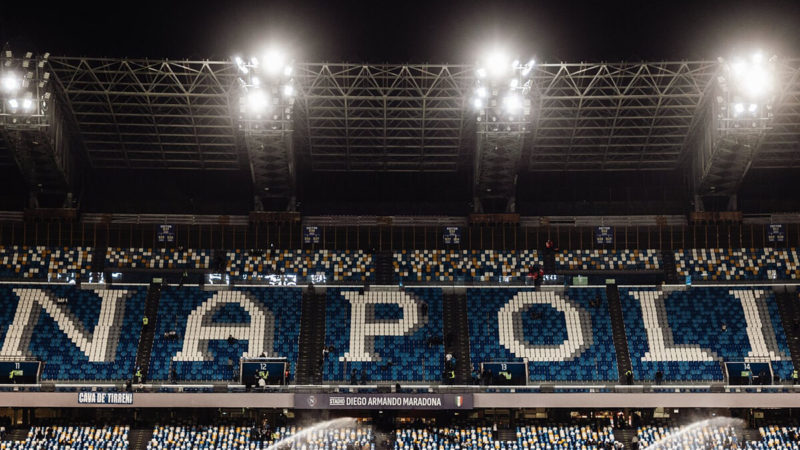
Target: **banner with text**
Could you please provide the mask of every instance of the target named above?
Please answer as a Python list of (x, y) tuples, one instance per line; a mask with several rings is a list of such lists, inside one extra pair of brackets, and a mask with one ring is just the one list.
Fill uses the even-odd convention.
[(461, 234), (460, 227), (445, 227), (443, 235), (444, 243), (447, 244), (460, 244), (461, 240)]
[(309, 244), (316, 244), (320, 243), (320, 231), (318, 226), (304, 226), (304, 243)]
[(78, 404), (98, 404), (121, 405), (133, 405), (133, 393), (127, 392), (80, 392), (78, 395)]
[(611, 226), (597, 226), (596, 229), (596, 243), (600, 245), (609, 245), (613, 244), (614, 236), (614, 228)]
[(391, 394), (295, 394), (295, 408), (300, 409), (405, 409), (409, 410), (420, 409), (430, 410), (473, 409), (473, 399), (472, 394), (421, 394), (393, 393)]
[(783, 224), (770, 224), (767, 229), (767, 241), (770, 243), (785, 243), (785, 232)]
[(159, 225), (157, 232), (157, 238), (158, 242), (163, 243), (173, 243), (175, 240), (174, 225)]

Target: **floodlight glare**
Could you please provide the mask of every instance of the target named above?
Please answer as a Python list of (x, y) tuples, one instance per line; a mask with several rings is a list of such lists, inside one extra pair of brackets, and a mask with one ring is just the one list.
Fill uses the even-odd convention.
[(752, 98), (762, 97), (770, 92), (773, 87), (773, 83), (771, 69), (761, 52), (757, 52), (748, 59), (737, 58), (730, 63), (729, 67), (735, 89), (745, 96)]
[(1, 87), (4, 91), (13, 93), (17, 91), (21, 86), (21, 82), (19, 78), (13, 73), (7, 73), (0, 82)]
[(748, 108), (748, 110), (750, 113), (754, 113), (757, 111), (758, 107), (758, 105), (756, 104), (750, 104)]
[(8, 102), (10, 107), (13, 109), (17, 109), (19, 106), (18, 100), (16, 99), (10, 99)]
[(473, 101), (473, 105), (475, 109), (479, 110), (482, 109), (483, 105), (483, 103), (481, 99), (479, 98), (475, 98)]
[(517, 87), (519, 83), (519, 81), (517, 78), (513, 78), (510, 83), (510, 86), (512, 89)]
[(486, 59), (485, 64), (491, 76), (496, 77), (501, 76), (506, 73), (511, 66), (508, 58), (503, 51), (493, 51)]
[(294, 90), (292, 85), (288, 84), (284, 86), (283, 93), (285, 97), (290, 97), (294, 95)]
[(276, 49), (270, 49), (266, 54), (264, 58), (263, 64), (267, 72), (272, 74), (276, 74), (280, 73), (285, 67), (285, 58), (284, 54), (280, 51)]
[(292, 67), (287, 65), (284, 69), (285, 70), (283, 72), (284, 76), (288, 77), (291, 75), (292, 71)]
[(485, 87), (481, 86), (476, 89), (476, 95), (481, 98), (485, 98), (487, 95), (487, 91)]
[(745, 109), (743, 104), (741, 103), (736, 103), (734, 106), (734, 110), (736, 114), (739, 114), (743, 113)]
[(259, 113), (263, 112), (267, 109), (268, 103), (268, 99), (266, 95), (263, 91), (259, 89), (255, 89), (247, 94), (247, 104), (248, 108), (251, 113)]
[(478, 70), (477, 68), (476, 75), (480, 78), (482, 78), (486, 77), (486, 70), (483, 68), (479, 68)]
[(515, 113), (521, 110), (522, 106), (522, 102), (521, 97), (513, 93), (509, 93), (503, 100), (503, 104), (507, 112), (511, 113)]
[(23, 110), (28, 111), (30, 111), (31, 110), (33, 106), (33, 102), (32, 99), (28, 98), (25, 98), (22, 103), (22, 106)]

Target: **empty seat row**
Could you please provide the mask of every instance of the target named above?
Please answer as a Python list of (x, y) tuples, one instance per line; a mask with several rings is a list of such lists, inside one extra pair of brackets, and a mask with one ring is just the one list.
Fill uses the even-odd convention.
[(53, 278), (71, 273), (86, 274), (91, 270), (92, 256), (92, 247), (51, 247), (37, 246), (33, 247), (23, 246), (0, 246), (0, 278), (27, 278), (38, 279)]
[(696, 279), (718, 281), (785, 279), (800, 279), (800, 256), (795, 248), (712, 248), (710, 249), (687, 249), (675, 251), (676, 268), (680, 276), (691, 276)]

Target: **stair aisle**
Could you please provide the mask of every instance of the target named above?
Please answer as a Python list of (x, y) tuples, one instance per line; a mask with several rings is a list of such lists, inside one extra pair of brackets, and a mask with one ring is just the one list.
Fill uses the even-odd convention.
[(678, 277), (675, 258), (674, 251), (670, 250), (662, 250), (661, 254), (662, 258), (662, 264), (665, 275), (665, 279), (667, 283), (672, 284), (678, 283)]
[(393, 259), (393, 253), (390, 251), (378, 252), (373, 256), (376, 270), (376, 284), (381, 285), (391, 285), (396, 284)]
[(129, 434), (129, 448), (132, 450), (146, 450), (151, 439), (153, 435), (153, 427), (148, 429), (132, 429)]
[(323, 378), (320, 364), (325, 336), (325, 292), (318, 293), (310, 289), (303, 293), (299, 342), (299, 352), (295, 380), (296, 384), (317, 384), (322, 383)]
[(625, 383), (625, 374), (628, 370), (632, 370), (632, 366), (628, 348), (621, 303), (618, 289), (616, 285), (609, 285), (605, 288), (608, 301), (608, 307), (612, 325), (613, 339), (617, 358), (619, 381), (621, 383)]
[(445, 294), (443, 300), (443, 327), (445, 346), (445, 353), (451, 353), (456, 359), (455, 384), (471, 384), (472, 380), (471, 374), (472, 368), (470, 355), (469, 332), (467, 315), (466, 294)]
[(137, 347), (136, 365), (141, 368), (144, 380), (148, 380), (148, 374), (150, 358), (156, 330), (158, 317), (157, 316), (162, 287), (161, 283), (151, 282), (149, 287), (145, 304), (144, 316), (148, 318), (148, 326), (142, 328), (139, 343)]

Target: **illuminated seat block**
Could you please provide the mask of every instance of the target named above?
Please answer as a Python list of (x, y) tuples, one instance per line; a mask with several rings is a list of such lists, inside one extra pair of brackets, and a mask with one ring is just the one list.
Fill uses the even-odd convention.
[[(0, 353), (0, 359), (13, 359), (32, 357), (44, 362), (42, 380), (124, 380), (132, 376), (141, 328), (141, 321), (147, 289), (142, 287), (116, 286), (108, 290), (82, 290), (73, 285), (49, 284), (17, 285), (0, 285), (0, 337), (3, 341)], [(42, 309), (42, 304), (47, 304), (46, 309), (49, 313)]]
[[(444, 356), (443, 344), (429, 345), (429, 338), (436, 337), (442, 342), (442, 289), (429, 288), (407, 289), (403, 292), (367, 291), (360, 297), (356, 289), (328, 289), (326, 312), (326, 345), (334, 347), (334, 352), (325, 357), (323, 375), (325, 380), (350, 380), (351, 369), (357, 369), (360, 379), (363, 371), (366, 380), (373, 381), (397, 380), (402, 381), (440, 381)], [(410, 306), (406, 310), (397, 305), (397, 301), (407, 305), (413, 301), (417, 304), (416, 315), (412, 314)], [(354, 361), (353, 349), (357, 354), (370, 353), (369, 361)], [(349, 298), (357, 302), (365, 299), (372, 302), (356, 310)], [(361, 336), (363, 347), (356, 346), (353, 339)], [(362, 315), (353, 325), (352, 311)], [(423, 314), (422, 302), (427, 303), (427, 314)], [(345, 362), (340, 358), (348, 358), (345, 371)]]
[(771, 360), (773, 371), (783, 379), (790, 377), (792, 369), (789, 350), (774, 295), (771, 289), (716, 287), (693, 287), (687, 291), (663, 293), (654, 289), (620, 288), (620, 296), (628, 344), (635, 378), (653, 380), (657, 371), (661, 369), (665, 380), (688, 381), (710, 381), (723, 379), (722, 361), (744, 361), (751, 357), (756, 361)]
[[(469, 314), (470, 348), (473, 366), (478, 367), (479, 362), (496, 361), (519, 361), (528, 360), (529, 378), (533, 381), (585, 381), (618, 380), (618, 372), (610, 318), (604, 289), (574, 288), (562, 293), (544, 291), (537, 294), (533, 289), (504, 288), (467, 289), (467, 303)], [(597, 299), (599, 303), (595, 307), (589, 304)], [(573, 336), (569, 335), (568, 330), (573, 330)]]
[[(180, 380), (234, 380), (234, 371), (238, 370), (239, 358), (249, 350), (251, 339), (271, 343), (271, 347), (262, 349), (270, 356), (287, 357), (290, 364), (290, 372), (294, 375), (294, 365), (297, 359), (302, 293), (300, 289), (284, 287), (279, 288), (265, 287), (238, 288), (224, 291), (204, 291), (196, 287), (164, 287), (160, 299), (150, 366), (150, 380), (169, 380), (170, 363), (174, 365)], [(264, 318), (254, 321), (247, 308), (253, 306), (253, 312)], [(229, 344), (227, 340), (228, 335), (240, 336), (235, 343)], [(165, 336), (168, 331), (175, 331), (177, 335), (174, 339)], [(194, 314), (198, 322), (189, 323), (190, 314)], [(197, 342), (187, 351), (186, 342)], [(248, 332), (243, 332), (243, 327), (250, 327)], [(198, 347), (202, 351), (193, 353)], [(247, 356), (257, 357), (259, 353)], [(178, 356), (185, 354), (183, 360)]]

